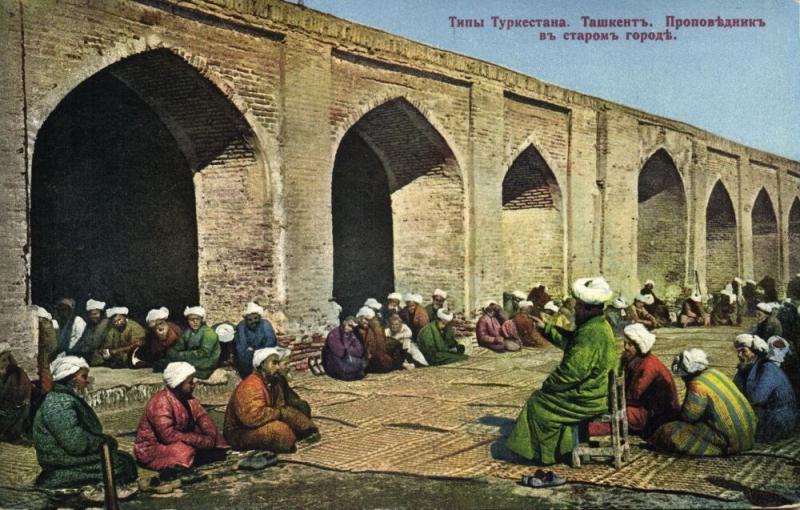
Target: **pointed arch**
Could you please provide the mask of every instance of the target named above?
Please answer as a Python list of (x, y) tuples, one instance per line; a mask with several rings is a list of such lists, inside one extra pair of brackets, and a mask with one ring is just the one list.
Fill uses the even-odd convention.
[(800, 272), (800, 199), (796, 195), (789, 212), (788, 231), (788, 240), (789, 244), (788, 248), (789, 256), (789, 271), (790, 275), (794, 275)]
[(732, 278), (740, 273), (739, 267), (736, 217), (734, 206), (727, 189), (721, 180), (717, 180), (708, 198), (706, 209), (706, 282), (709, 291), (716, 292), (723, 288)]
[(766, 277), (778, 280), (780, 276), (779, 270), (780, 266), (780, 248), (777, 217), (773, 203), (766, 189), (762, 186), (753, 204), (751, 216), (752, 222), (754, 278), (758, 281)]

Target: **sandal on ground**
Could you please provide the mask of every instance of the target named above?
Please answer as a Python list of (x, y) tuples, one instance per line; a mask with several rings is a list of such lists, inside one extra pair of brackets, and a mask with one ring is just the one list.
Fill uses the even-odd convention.
[(321, 358), (316, 358), (316, 365), (319, 372), (319, 375), (326, 375), (326, 372), (323, 364)]
[(318, 369), (317, 360), (316, 358), (309, 358), (308, 364), (309, 370), (310, 370), (312, 374), (316, 376), (321, 375)]
[(279, 462), (277, 456), (272, 452), (259, 452), (253, 455), (251, 455), (241, 460), (238, 465), (238, 469), (243, 470), (261, 470), (275, 465)]
[(553, 487), (562, 485), (566, 483), (566, 479), (558, 475), (552, 471), (548, 471), (546, 472), (538, 468), (533, 475), (524, 475), (521, 477), (520, 484), (530, 487), (536, 488)]

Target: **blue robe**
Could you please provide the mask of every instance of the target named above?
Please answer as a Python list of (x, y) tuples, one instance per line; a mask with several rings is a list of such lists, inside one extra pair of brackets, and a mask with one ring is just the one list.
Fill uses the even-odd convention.
[(758, 418), (756, 440), (760, 442), (771, 442), (790, 437), (797, 423), (797, 417), (796, 396), (785, 373), (778, 365), (768, 360), (760, 359), (749, 367), (739, 369), (734, 378), (734, 383), (745, 395), (755, 411)]
[(237, 370), (242, 380), (254, 370), (252, 364), (254, 351), (266, 347), (273, 347), (277, 346), (277, 338), (270, 322), (265, 319), (261, 319), (258, 328), (254, 331), (248, 328), (244, 319), (238, 324), (234, 340), (235, 356), (235, 362)]

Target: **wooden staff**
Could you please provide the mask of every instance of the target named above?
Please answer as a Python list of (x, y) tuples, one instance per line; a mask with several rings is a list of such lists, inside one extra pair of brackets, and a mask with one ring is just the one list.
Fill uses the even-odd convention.
[(103, 474), (104, 492), (104, 505), (106, 510), (118, 510), (116, 486), (114, 481), (113, 466), (110, 448), (106, 442), (103, 442), (101, 449)]

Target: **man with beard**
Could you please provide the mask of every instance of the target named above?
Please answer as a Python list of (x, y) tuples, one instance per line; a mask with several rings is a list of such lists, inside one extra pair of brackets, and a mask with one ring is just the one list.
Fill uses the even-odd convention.
[(659, 324), (657, 319), (647, 311), (647, 304), (653, 302), (653, 296), (648, 294), (649, 295), (638, 294), (634, 300), (634, 304), (627, 310), (630, 322), (640, 323), (650, 330), (657, 328)]
[(145, 335), (144, 328), (135, 321), (128, 318), (129, 309), (125, 307), (111, 307), (105, 313), (111, 324), (106, 333), (103, 343), (95, 354), (91, 362), (92, 366), (101, 365), (116, 368), (131, 368), (131, 353), (143, 344)]
[(304, 400), (291, 388), (290, 383), (293, 379), (294, 368), (291, 364), (291, 351), (287, 348), (278, 348), (280, 369), (277, 375), (284, 397), (285, 402), (287, 406), (296, 409), (308, 418), (311, 419), (311, 411), (310, 404)]
[(680, 327), (684, 328), (688, 326), (709, 326), (711, 321), (710, 316), (705, 310), (702, 300), (702, 295), (695, 290), (689, 298), (685, 299), (682, 305), (678, 320)]
[(405, 354), (405, 361), (403, 364), (404, 368), (410, 369), (416, 366), (427, 366), (428, 363), (416, 343), (412, 341), (412, 334), (410, 329), (402, 320), (399, 315), (395, 313), (388, 317), (388, 327), (383, 331), (387, 340), (392, 340), (401, 344)]
[(421, 306), (422, 300), (422, 296), (418, 294), (407, 294), (405, 297), (406, 307), (400, 313), (400, 315), (406, 325), (408, 325), (412, 332), (412, 339), (416, 340), (419, 333), (429, 322), (428, 316), (426, 310)]
[(134, 368), (142, 368), (150, 366), (162, 358), (166, 353), (177, 341), (181, 334), (181, 328), (174, 323), (166, 321), (169, 317), (169, 311), (165, 306), (158, 309), (153, 309), (149, 311), (146, 317), (147, 330), (144, 345), (133, 353), (132, 362)]
[(608, 384), (609, 372), (617, 370), (618, 358), (614, 335), (603, 314), (603, 305), (613, 297), (613, 291), (602, 277), (577, 279), (572, 286), (572, 292), (576, 300), (576, 331), (567, 333), (536, 318), (537, 325), (552, 344), (564, 351), (561, 363), (546, 379), (539, 390), (534, 391), (524, 406), (506, 443), (510, 450), (527, 459), (544, 465), (568, 461), (574, 446), (578, 441), (578, 428), (589, 420), (608, 411)]
[(512, 320), (518, 333), (520, 341), (523, 346), (532, 347), (544, 347), (550, 345), (535, 325), (532, 314), (533, 306), (532, 302), (525, 300), (519, 302), (517, 313), (513, 315)]
[(195, 367), (185, 362), (172, 362), (164, 369), (163, 377), (166, 387), (160, 390), (151, 397), (139, 422), (134, 445), (134, 454), (140, 466), (154, 471), (158, 471), (162, 480), (172, 480), (178, 477), (192, 474), (192, 467), (225, 458), (225, 450), (228, 446), (203, 407), (193, 396)]
[(436, 319), (438, 310), (444, 308), (447, 297), (447, 292), (438, 288), (433, 291), (432, 297), (432, 302), (425, 307), (425, 310), (427, 314), (429, 323)]
[(43, 307), (37, 306), (38, 335), (37, 342), (37, 373), (39, 378), (37, 383), (36, 394), (34, 398), (34, 410), (35, 410), (42, 396), (51, 390), (53, 385), (52, 376), (49, 365), (56, 358), (58, 342), (58, 333), (57, 324), (52, 318), (51, 314)]
[(270, 321), (264, 318), (264, 308), (254, 302), (249, 302), (242, 313), (243, 318), (237, 326), (234, 341), (234, 356), (237, 371), (242, 379), (246, 377), (253, 371), (252, 361), (255, 350), (267, 347), (277, 347), (277, 337)]
[(464, 354), (465, 347), (456, 341), (454, 331), (450, 324), (453, 318), (453, 314), (440, 309), (437, 312), (437, 318), (421, 331), (418, 339), (419, 347), (426, 360), (428, 365), (441, 365), (463, 360), (468, 357)]
[(187, 321), (188, 327), (181, 335), (173, 346), (165, 353), (164, 357), (154, 364), (154, 371), (162, 371), (169, 362), (184, 361), (192, 365), (196, 370), (197, 377), (201, 379), (208, 379), (217, 367), (221, 349), (216, 332), (205, 323), (206, 311), (202, 306), (186, 307), (183, 313)]
[(387, 318), (393, 314), (400, 314), (402, 309), (401, 307), (402, 295), (397, 292), (391, 292), (387, 297)]
[(253, 354), (253, 372), (240, 382), (232, 394), (226, 409), (224, 424), (224, 437), (235, 450), (266, 450), (278, 453), (291, 453), (296, 451), (296, 442), (307, 438), (318, 439), (318, 428), (303, 412), (287, 404), (280, 377), (281, 365), (281, 348), (270, 348), (257, 349)]
[(355, 332), (365, 349), (367, 361), (366, 372), (383, 373), (402, 368), (405, 360), (405, 354), (400, 343), (393, 339), (387, 339), (384, 332), (383, 326), (377, 318), (373, 309), (365, 306), (360, 309), (356, 316), (358, 324)]
[(342, 319), (338, 327), (328, 333), (322, 353), (322, 365), (326, 374), (333, 378), (346, 381), (362, 379), (364, 375), (364, 369), (366, 365), (366, 355), (363, 346), (355, 333), (356, 321), (354, 317), (349, 316)]
[(651, 280), (647, 280), (640, 292), (641, 295), (649, 295), (653, 297), (652, 302), (645, 303), (645, 307), (649, 314), (653, 316), (658, 321), (659, 326), (668, 325), (670, 324), (669, 308), (665, 302), (657, 297), (654, 292), (654, 282)]
[(29, 417), (30, 403), (32, 388), (31, 382), (23, 369), (18, 366), (11, 352), (6, 349), (9, 344), (5, 344), (0, 350), (0, 441), (12, 442), (20, 439), (23, 434), (27, 433), (30, 425)]
[(85, 319), (75, 314), (75, 300), (68, 298), (63, 298), (55, 305), (55, 317), (59, 324), (58, 343), (57, 352), (72, 355), (77, 355), (70, 352), (76, 346), (83, 335), (86, 325)]
[(774, 336), (783, 336), (783, 330), (782, 325), (777, 317), (778, 311), (778, 305), (771, 303), (761, 302), (756, 305), (756, 312), (757, 324), (753, 327), (751, 332), (761, 338), (770, 338)]
[(109, 325), (109, 319), (104, 316), (105, 302), (89, 299), (86, 303), (86, 326), (83, 334), (77, 345), (68, 351), (66, 355), (74, 355), (89, 360), (93, 358), (104, 341)]

